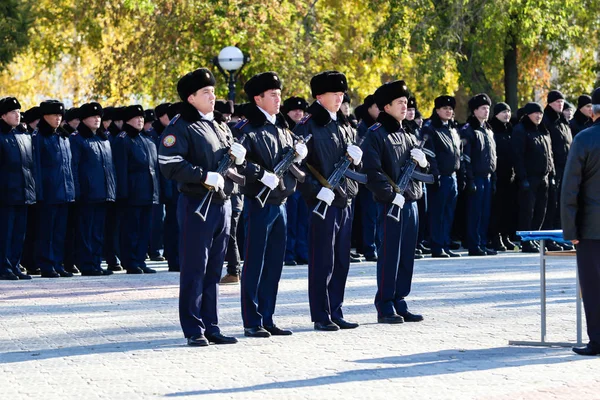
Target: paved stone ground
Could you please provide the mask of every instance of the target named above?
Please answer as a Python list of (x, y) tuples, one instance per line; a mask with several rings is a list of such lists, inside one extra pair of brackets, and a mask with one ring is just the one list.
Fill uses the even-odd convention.
[[(600, 399), (600, 358), (583, 358), (563, 348), (509, 347), (508, 340), (539, 340), (539, 259), (536, 255), (508, 254), (494, 257), (441, 260), (425, 259), (416, 262), (413, 292), (409, 298), (412, 311), (424, 313), (426, 320), (418, 324), (377, 325), (373, 299), (376, 287), (374, 263), (353, 264), (348, 282), (345, 308), (347, 319), (361, 323), (357, 330), (333, 332), (313, 332), (308, 313), (306, 266), (285, 267), (280, 289), (276, 321), (280, 326), (294, 329), (294, 336), (265, 339), (243, 338), (238, 286), (221, 287), (220, 312), (222, 330), (241, 339), (237, 345), (196, 348), (185, 347), (177, 317), (178, 274), (167, 272), (164, 263), (157, 263), (159, 274), (138, 276), (119, 273), (106, 278), (83, 277), (12, 282), (0, 281), (0, 399), (145, 399), (149, 398), (284, 399), (331, 399), (348, 398), (371, 399)], [(575, 342), (574, 259), (555, 259), (548, 266), (548, 340)]]

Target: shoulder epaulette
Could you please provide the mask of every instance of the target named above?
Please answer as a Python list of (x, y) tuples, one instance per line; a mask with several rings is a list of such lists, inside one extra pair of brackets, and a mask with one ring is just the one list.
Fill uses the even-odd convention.
[(180, 117), (180, 114), (178, 114), (170, 121), (169, 126), (173, 125), (177, 122)]
[(78, 131), (74, 131), (71, 135), (72, 136), (77, 136), (78, 135)]
[(119, 138), (123, 138), (127, 136), (127, 133), (125, 131), (121, 132), (118, 136)]
[(248, 124), (249, 120), (247, 119), (243, 119), (239, 121), (238, 122), (234, 127), (234, 129), (240, 130), (245, 126)]
[(381, 123), (377, 122), (375, 123), (371, 126), (368, 129), (368, 130), (373, 132), (379, 129), (382, 125)]
[(302, 118), (298, 123), (298, 125), (302, 125), (307, 123), (308, 121), (312, 116), (312, 114), (308, 114)]
[(465, 123), (463, 126), (463, 128), (469, 128), (470, 124), (469, 126), (469, 123)]

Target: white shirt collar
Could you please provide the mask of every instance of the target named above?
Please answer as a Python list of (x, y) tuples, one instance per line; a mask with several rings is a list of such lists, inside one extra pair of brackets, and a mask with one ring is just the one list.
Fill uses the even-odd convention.
[(333, 112), (332, 112), (327, 109), (317, 100), (317, 103), (321, 105), (330, 115), (330, 116), (333, 121), (337, 121), (337, 114)]
[(271, 115), (266, 111), (260, 107), (258, 106), (256, 107), (265, 115), (267, 119), (271, 124), (275, 125), (276, 121), (276, 115)]
[(212, 121), (214, 120), (214, 112), (206, 113), (208, 114), (203, 114), (202, 112), (198, 111), (202, 118), (207, 119), (207, 120)]

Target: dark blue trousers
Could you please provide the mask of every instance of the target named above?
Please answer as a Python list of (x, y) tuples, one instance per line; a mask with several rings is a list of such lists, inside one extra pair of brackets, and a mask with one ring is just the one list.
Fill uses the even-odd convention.
[(409, 310), (404, 298), (410, 294), (414, 265), (414, 258), (418, 232), (418, 207), (415, 201), (407, 201), (401, 211), (401, 217), (399, 223), (387, 216), (391, 204), (377, 204), (380, 210), (379, 217), (380, 228), (383, 232), (383, 240), (379, 248), (379, 255), (377, 265), (377, 282), (378, 288), (375, 299), (375, 305), (379, 316), (390, 316), (395, 313), (404, 314)]
[(347, 277), (349, 271), (352, 217), (351, 219), (351, 207), (339, 208), (331, 205), (324, 220), (312, 212), (309, 219), (309, 301), (312, 322), (327, 322), (333, 319), (343, 318), (342, 307)]
[(432, 253), (439, 253), (443, 250), (448, 250), (451, 241), (450, 237), (458, 195), (457, 182), (455, 174), (448, 176), (440, 176), (440, 186), (432, 185), (428, 188), (429, 202), (429, 215)]
[(35, 245), (37, 240), (36, 235), (38, 224), (39, 204), (28, 205), (27, 216), (27, 223), (26, 232), (21, 261), (21, 264), (29, 271), (37, 270), (36, 261), (36, 256)]
[(160, 249), (164, 250), (163, 239), (165, 211), (165, 204), (153, 204), (152, 208), (152, 212), (151, 233), (149, 246), (148, 251), (148, 255), (151, 257), (157, 257), (161, 255)]
[(194, 213), (200, 203), (200, 199), (194, 199), (182, 194), (179, 198), (177, 215), (180, 228), (180, 263), (181, 268), (180, 279), (179, 313), (182, 330), (186, 338), (202, 334), (214, 334), (219, 332), (217, 307), (218, 303), (218, 285), (225, 256), (229, 235), (229, 227), (231, 215), (231, 206), (230, 201), (226, 201), (223, 205), (212, 203), (209, 209), (205, 222)]
[(83, 272), (91, 272), (95, 270), (101, 270), (102, 251), (102, 247), (104, 240), (104, 229), (106, 213), (106, 203), (99, 203), (87, 204), (79, 203), (75, 210), (76, 229), (78, 234), (75, 240), (75, 261), (79, 269)]
[(476, 187), (475, 193), (469, 194), (467, 200), (467, 241), (470, 251), (474, 251), (479, 248), (484, 250), (487, 246), (488, 236), (488, 229), (490, 217), (492, 196), (491, 189), (491, 181), (489, 177), (477, 177), (473, 180)]
[(65, 244), (63, 266), (68, 269), (72, 269), (76, 263), (76, 238), (79, 234), (77, 230), (77, 219), (76, 215), (77, 211), (77, 205), (74, 203), (69, 203), (68, 210), (67, 225), (65, 239)]
[(377, 216), (378, 212), (377, 204), (374, 199), (372, 192), (365, 187), (360, 187), (359, 194), (361, 205), (361, 212), (363, 235), (363, 254), (367, 257), (372, 257), (377, 255), (377, 249), (380, 243), (377, 232), (378, 226)]
[(600, 346), (600, 298), (597, 293), (600, 293), (600, 240), (581, 239), (577, 246), (577, 264), (582, 297), (585, 312), (588, 336), (590, 341), (593, 345)]
[(299, 191), (297, 191), (288, 198), (286, 203), (287, 219), (287, 244), (285, 257), (285, 261), (295, 261), (299, 260), (303, 261), (308, 260), (308, 227), (309, 211), (307, 206)]
[(131, 269), (145, 267), (146, 254), (149, 244), (151, 232), (152, 205), (137, 206), (131, 205), (124, 206), (122, 215), (120, 239), (121, 260), (122, 264), (125, 269)]
[(419, 230), (418, 234), (417, 243), (420, 243), (429, 238), (429, 234), (428, 229), (429, 225), (428, 220), (428, 206), (427, 185), (422, 183), (423, 192), (423, 196), (417, 202), (419, 214)]
[(28, 205), (19, 205), (17, 206), (0, 206), (0, 272), (10, 271), (14, 273), (18, 272), (19, 265), (23, 252), (23, 248), (27, 225), (27, 215)]
[(115, 203), (108, 203), (107, 206), (105, 226), (103, 249), (104, 258), (109, 266), (119, 265), (120, 263), (119, 257), (120, 253), (119, 247), (120, 243), (120, 219), (122, 206)]
[(177, 220), (177, 203), (169, 203), (165, 205), (164, 234), (164, 254), (168, 260), (168, 267), (171, 269), (179, 269), (180, 265), (179, 252), (179, 228)]
[(243, 323), (245, 328), (261, 326), (274, 326), (273, 317), (275, 309), (279, 281), (281, 276), (285, 253), (287, 230), (287, 220), (285, 204), (279, 205), (266, 204), (262, 209), (255, 199), (250, 199), (247, 203), (249, 207), (244, 264), (241, 279), (241, 307)]
[(68, 204), (55, 204), (51, 205), (43, 203), (39, 204), (38, 224), (36, 248), (36, 262), (42, 273), (50, 273), (63, 268), (62, 264), (64, 259), (65, 239), (67, 228)]

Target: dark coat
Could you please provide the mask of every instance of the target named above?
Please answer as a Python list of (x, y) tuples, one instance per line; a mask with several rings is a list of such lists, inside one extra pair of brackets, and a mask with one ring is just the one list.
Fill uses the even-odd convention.
[[(308, 163), (321, 174), (324, 179), (328, 179), (335, 169), (337, 164), (345, 154), (347, 146), (355, 142), (356, 138), (355, 132), (343, 114), (337, 111), (337, 121), (333, 121), (328, 111), (316, 101), (308, 109), (308, 114), (294, 129), (295, 134), (305, 137), (312, 133), (312, 138), (307, 144), (308, 154), (305, 160), (304, 168), (306, 173), (306, 181), (298, 186), (306, 202), (313, 207), (318, 203), (316, 196), (323, 186), (311, 172), (305, 167)], [(341, 188), (345, 191), (346, 197), (336, 193), (332, 205), (341, 208), (347, 207), (358, 192), (358, 183), (349, 179), (342, 179)], [(355, 169), (353, 164), (348, 168)]]
[(81, 123), (76, 131), (69, 137), (72, 155), (72, 167), (77, 201), (88, 203), (114, 202), (116, 198), (116, 177), (111, 148), (107, 135), (100, 128), (95, 135), (85, 124)]
[(36, 178), (37, 200), (49, 204), (61, 204), (73, 202), (75, 199), (75, 191), (74, 180), (72, 170), (72, 158), (68, 134), (60, 128), (55, 130), (43, 119), (41, 119), (33, 135), (33, 149), (36, 167)]
[(432, 116), (424, 125), (421, 131), (422, 135), (428, 135), (428, 139), (425, 146), (427, 157), (430, 164), (430, 171), (435, 177), (444, 176), (448, 176), (460, 170), (461, 166), (462, 148), (461, 140), (453, 122), (449, 121), (447, 125), (444, 125), (438, 115), (434, 112)]
[(496, 170), (496, 176), (498, 181), (514, 181), (515, 176), (514, 167), (514, 152), (512, 148), (512, 126), (510, 122), (505, 124), (496, 118), (494, 116), (489, 122), (494, 135), (494, 140), (496, 144), (497, 163)]
[(159, 185), (157, 155), (156, 145), (144, 131), (139, 132), (129, 124), (123, 123), (123, 130), (112, 144), (113, 156), (117, 179), (117, 200), (133, 206), (138, 206), (158, 204), (159, 200)]
[[(381, 112), (378, 117), (377, 124), (369, 128), (369, 132), (362, 146), (364, 153), (364, 161), (363, 172), (367, 174), (368, 178), (367, 188), (373, 192), (376, 201), (383, 203), (391, 203), (395, 197), (395, 193), (387, 177), (397, 183), (402, 173), (406, 161), (410, 159), (410, 150), (418, 145), (416, 137), (404, 129), (397, 120), (385, 112)], [(420, 199), (423, 193), (421, 183), (411, 180), (407, 189), (403, 195), (407, 201)], [(416, 169), (423, 171), (420, 167)]]
[(574, 114), (573, 119), (569, 123), (573, 139), (574, 139), (577, 134), (582, 130), (587, 128), (591, 126), (593, 122), (591, 118), (590, 118), (585, 115), (578, 109)]
[[(227, 124), (215, 121), (210, 121), (202, 117), (196, 109), (188, 103), (182, 106), (181, 114), (173, 118), (163, 133), (163, 139), (159, 148), (159, 163), (162, 174), (168, 179), (172, 179), (178, 182), (178, 188), (181, 193), (196, 198), (203, 198), (209, 190), (204, 185), (208, 172), (215, 172), (220, 161), (227, 153), (233, 141), (233, 136)], [(225, 179), (224, 192), (227, 198), (237, 190), (236, 185), (230, 179)], [(214, 195), (212, 201), (221, 205), (226, 200)]]
[(460, 134), (463, 141), (463, 158), (465, 162), (466, 175), (467, 181), (473, 181), (474, 178), (483, 178), (491, 175), (494, 180), (496, 179), (495, 174), (497, 162), (496, 144), (494, 140), (494, 136), (490, 125), (486, 122), (482, 125), (478, 119), (472, 116), (460, 130)]
[(0, 120), (0, 205), (8, 206), (32, 204), (36, 203), (36, 183), (34, 178), (36, 170), (34, 162), (32, 141), (32, 137), (23, 129), (19, 127), (13, 128), (7, 124), (2, 120)]
[(553, 158), (556, 178), (561, 179), (562, 177), (572, 139), (571, 131), (568, 122), (562, 113), (558, 113), (549, 106), (547, 106), (544, 111), (544, 115), (542, 123), (545, 125), (550, 134), (552, 145)]
[[(244, 145), (247, 151), (246, 157), (248, 161), (242, 173), (246, 178), (246, 184), (241, 190), (242, 194), (255, 198), (264, 186), (259, 180), (263, 177), (265, 170), (273, 172), (275, 167), (287, 152), (293, 151), (293, 139), (287, 123), (282, 114), (278, 114), (275, 126), (267, 120), (265, 114), (253, 103), (245, 108), (246, 120), (240, 121), (236, 127), (245, 138)], [(278, 185), (269, 195), (267, 203), (280, 205), (291, 195), (296, 191), (296, 179), (288, 172), (283, 177), (285, 188), (283, 192)]]
[(564, 238), (568, 240), (594, 239), (592, 240), (600, 240), (600, 118), (592, 126), (580, 132), (573, 141), (567, 161), (563, 179), (561, 197), (561, 219)]
[(522, 182), (533, 176), (541, 178), (554, 173), (554, 168), (552, 150), (552, 145), (550, 135), (543, 123), (537, 126), (532, 122), (528, 116), (524, 116), (519, 124), (514, 127), (511, 140), (515, 165), (515, 171), (517, 179)]

